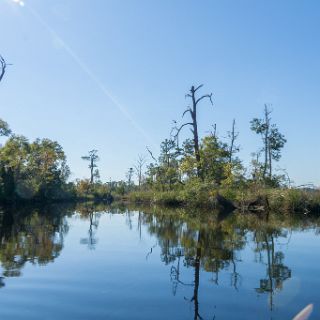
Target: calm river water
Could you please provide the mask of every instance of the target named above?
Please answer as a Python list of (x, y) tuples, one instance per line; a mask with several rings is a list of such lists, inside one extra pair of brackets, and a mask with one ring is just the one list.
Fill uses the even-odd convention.
[(320, 219), (304, 217), (277, 216), (261, 217), (239, 214), (223, 215), (215, 213), (193, 212), (187, 213), (183, 210), (147, 209), (141, 211), (118, 208), (99, 207), (87, 204), (75, 207), (24, 208), (0, 211), (0, 277), (0, 319), (170, 319), (290, 319), (307, 304), (314, 303), (315, 309), (311, 319), (320, 319)]

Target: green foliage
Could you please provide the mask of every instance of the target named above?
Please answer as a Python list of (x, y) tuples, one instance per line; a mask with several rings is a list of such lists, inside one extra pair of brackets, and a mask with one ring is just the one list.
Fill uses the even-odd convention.
[(269, 139), (269, 146), (271, 154), (272, 159), (276, 161), (279, 161), (281, 157), (281, 150), (284, 146), (287, 141), (284, 136), (285, 135), (281, 134), (276, 126), (277, 125), (272, 125), (271, 127)]
[(212, 134), (203, 138), (200, 143), (200, 165), (202, 173), (202, 180), (197, 179), (197, 168), (198, 164), (194, 152), (193, 141), (188, 139), (183, 142), (182, 148), (177, 148), (174, 141), (166, 139), (161, 145), (161, 152), (159, 158), (156, 163), (153, 163), (148, 166), (146, 182), (147, 187), (157, 191), (184, 190), (197, 181), (196, 184), (200, 183), (208, 184), (212, 187), (225, 186), (234, 186), (239, 185), (244, 178), (244, 171), (240, 161), (236, 157), (231, 160), (229, 147)]
[(0, 150), (1, 189), (2, 200), (14, 200), (21, 199), (26, 200), (34, 198), (37, 199), (57, 199), (63, 197), (66, 188), (64, 188), (70, 171), (66, 163), (66, 158), (61, 146), (57, 142), (46, 139), (38, 139), (31, 143), (23, 136), (12, 135)]
[(92, 185), (88, 179), (81, 179), (83, 180), (77, 179), (75, 183), (75, 190), (77, 198), (87, 198), (91, 193), (92, 189)]
[[(255, 118), (250, 122), (251, 126), (251, 130), (260, 135), (262, 139), (263, 145), (261, 149), (257, 154), (257, 159), (253, 161), (254, 169), (254, 179), (259, 180), (263, 180), (267, 186), (271, 186), (276, 185), (278, 177), (273, 177), (273, 168), (272, 161), (279, 161), (281, 157), (281, 151), (284, 146), (286, 142), (284, 135), (279, 132), (279, 130), (275, 124), (271, 124), (271, 120), (270, 116), (271, 112), (266, 104), (265, 106), (264, 113), (264, 119)], [(259, 156), (262, 151), (264, 154), (264, 160), (262, 164), (259, 160)]]
[(160, 150), (160, 154), (158, 160), (154, 159), (156, 163), (151, 163), (147, 168), (146, 184), (152, 188), (161, 191), (167, 191), (172, 190), (178, 186), (181, 181), (181, 175), (179, 165), (179, 154), (180, 152), (174, 140), (166, 139), (161, 143)]
[(195, 178), (191, 179), (187, 181), (185, 187), (181, 192), (181, 197), (185, 203), (189, 203), (192, 206), (200, 206), (198, 207), (207, 206), (211, 204), (212, 204), (212, 198), (215, 194), (214, 187), (211, 182), (204, 182), (200, 179), (195, 177)]
[(151, 192), (153, 191), (141, 192), (137, 191), (135, 192), (131, 192), (128, 196), (129, 201), (133, 203), (151, 203), (172, 206), (178, 205), (183, 203), (182, 199), (179, 196), (179, 192), (175, 191)]
[(0, 136), (9, 136), (12, 132), (10, 128), (9, 127), (8, 123), (1, 119), (0, 120)]
[(35, 187), (40, 198), (59, 198), (62, 190), (61, 187), (65, 184), (70, 173), (69, 168), (66, 163), (66, 156), (61, 146), (57, 142), (46, 139), (38, 139), (30, 145), (30, 154), (27, 160), (26, 169), (28, 172), (28, 176), (32, 178)]
[(106, 184), (101, 182), (91, 183), (89, 179), (83, 179), (81, 180), (77, 179), (74, 185), (74, 194), (76, 199), (89, 200), (104, 200), (109, 201), (111, 196), (111, 189), (109, 184)]
[(194, 144), (193, 140), (189, 139), (188, 139), (183, 142), (182, 152), (182, 156), (180, 160), (180, 166), (182, 173), (185, 177), (192, 178), (197, 177), (197, 165), (196, 158), (194, 152)]
[(128, 187), (126, 183), (124, 182), (126, 181), (117, 181), (119, 182), (114, 182), (112, 185), (112, 190), (115, 194), (119, 195), (124, 196), (128, 190)]
[(241, 162), (236, 159), (236, 160), (224, 164), (224, 180), (221, 181), (221, 187), (224, 188), (241, 188), (246, 186), (247, 182), (245, 178), (245, 170), (241, 163)]
[(201, 166), (203, 175), (205, 180), (212, 181), (215, 185), (220, 185), (222, 181), (226, 179), (226, 166), (229, 162), (229, 156), (230, 156), (227, 144), (220, 141), (215, 137), (210, 135), (203, 138), (200, 146)]

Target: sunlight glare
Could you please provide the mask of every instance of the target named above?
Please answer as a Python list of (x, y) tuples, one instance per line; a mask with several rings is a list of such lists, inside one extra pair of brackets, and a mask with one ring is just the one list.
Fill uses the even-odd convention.
[(26, 4), (21, 0), (12, 0), (13, 2), (21, 6), (22, 7)]

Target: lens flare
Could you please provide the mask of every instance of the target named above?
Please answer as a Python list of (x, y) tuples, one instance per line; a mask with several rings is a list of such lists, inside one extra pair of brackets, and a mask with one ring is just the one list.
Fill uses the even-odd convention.
[(12, 0), (13, 2), (21, 6), (22, 7), (26, 4), (21, 0)]
[[(131, 124), (145, 139), (152, 147), (157, 148), (157, 144), (155, 142), (151, 137), (139, 124), (131, 115), (125, 106), (120, 103), (90, 68), (70, 46), (63, 40), (51, 26), (47, 23), (29, 3), (26, 8), (41, 25), (50, 33), (54, 40), (60, 47), (64, 48), (66, 52), (82, 70), (102, 92), (119, 110), (122, 114)], [(10, 1), (22, 7), (25, 7), (25, 2), (21, 0), (12, 0)]]

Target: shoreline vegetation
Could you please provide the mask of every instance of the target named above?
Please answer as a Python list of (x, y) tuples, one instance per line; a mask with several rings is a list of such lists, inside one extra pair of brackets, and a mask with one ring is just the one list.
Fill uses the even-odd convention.
[(94, 192), (90, 193), (85, 196), (79, 196), (73, 193), (61, 198), (55, 198), (43, 199), (39, 198), (25, 199), (5, 199), (0, 202), (1, 205), (11, 206), (12, 205), (32, 205), (84, 203), (92, 203), (109, 205), (113, 203), (120, 206), (144, 206), (149, 207), (156, 206), (164, 208), (183, 208), (189, 211), (195, 211), (199, 209), (215, 211), (216, 210), (220, 211), (263, 214), (267, 213), (311, 215), (320, 216), (320, 190), (307, 189), (268, 189), (264, 188), (258, 191), (249, 189), (241, 190), (230, 189), (220, 190), (200, 190), (194, 188), (190, 190), (168, 191), (157, 192), (151, 191), (133, 191), (124, 195), (117, 193), (112, 193), (99, 194)]
[(201, 191), (193, 189), (187, 192), (185, 190), (179, 191), (157, 192), (132, 192), (119, 200), (125, 203), (132, 204), (160, 205), (166, 207), (186, 207), (192, 209), (198, 208), (225, 211), (238, 211), (244, 213), (274, 213), (289, 214), (320, 215), (320, 190), (281, 189), (262, 189), (258, 191), (253, 191), (248, 189), (244, 190), (223, 190)]
[[(31, 142), (24, 136), (13, 133), (8, 123), (0, 118), (0, 136), (5, 142), (0, 148), (0, 204), (70, 202), (83, 202), (87, 201), (106, 202), (118, 201), (126, 203), (203, 208), (227, 210), (239, 210), (243, 212), (269, 212), (315, 214), (320, 214), (320, 190), (311, 186), (295, 187), (287, 171), (275, 166), (280, 159), (283, 149), (287, 141), (271, 118), (272, 111), (269, 105), (265, 105), (261, 118), (253, 118), (248, 124), (252, 132), (261, 139), (261, 145), (251, 155), (250, 165), (246, 167), (239, 157), (240, 146), (238, 142), (239, 136), (235, 118), (231, 122), (231, 130), (224, 135), (218, 135), (217, 123), (212, 123), (209, 133), (201, 136), (199, 131), (198, 114), (206, 104), (216, 110), (212, 93), (203, 93), (203, 85), (192, 86), (186, 95), (187, 107), (181, 113), (183, 122), (174, 120), (169, 135), (161, 142), (159, 153), (146, 147), (146, 154), (139, 154), (133, 166), (126, 171), (125, 180), (104, 182), (100, 179), (99, 155), (98, 150), (92, 149), (80, 158), (88, 163), (88, 179), (69, 180), (71, 171), (67, 163), (66, 153), (58, 142), (48, 139), (37, 139)], [(6, 60), (0, 54), (0, 82), (3, 81), (7, 68)], [(188, 127), (191, 131), (190, 136), (182, 133)]]

